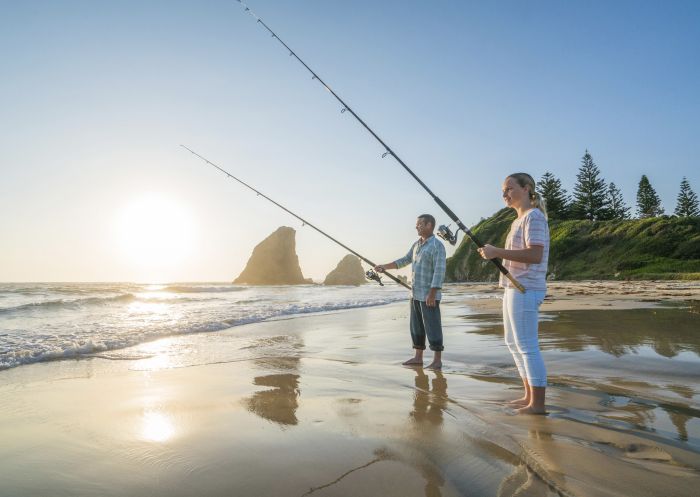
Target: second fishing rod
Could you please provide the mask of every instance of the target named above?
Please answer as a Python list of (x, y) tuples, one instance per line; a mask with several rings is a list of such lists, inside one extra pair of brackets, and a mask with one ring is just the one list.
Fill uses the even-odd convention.
[[(230, 178), (234, 180), (267, 200), (299, 220), (305, 225), (307, 225), (342, 247), (372, 267), (365, 273), (366, 279), (377, 281), (382, 287), (383, 285), (381, 278), (373, 269), (377, 264), (359, 254), (306, 220), (296, 214), (264, 194), (209, 160), (188, 147), (184, 145), (180, 146), (200, 159), (223, 173)], [(398, 284), (402, 285), (410, 291), (412, 287), (394, 275), (385, 271), (382, 273)]]
[[(480, 248), (484, 246), (480, 239), (468, 228), (446, 204), (438, 197), (431, 190), (379, 136), (357, 115), (355, 111), (340, 98), (299, 56), (259, 17), (241, 0), (237, 0), (250, 15), (261, 25), (288, 51), (290, 56), (295, 58), (312, 75), (312, 79), (317, 80), (342, 106), (341, 113), (348, 112), (380, 143), (385, 150), (381, 157), (391, 156), (417, 181), (458, 227), (458, 231), (454, 233), (446, 226), (439, 226), (438, 231), (438, 236), (455, 246), (457, 239), (457, 232), (461, 230)], [(525, 289), (503, 265), (499, 259), (489, 259), (498, 269), (520, 292), (524, 293)]]

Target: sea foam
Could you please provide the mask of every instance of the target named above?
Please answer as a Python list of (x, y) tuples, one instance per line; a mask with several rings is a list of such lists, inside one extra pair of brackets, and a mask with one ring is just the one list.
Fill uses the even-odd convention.
[(369, 285), (358, 287), (326, 287), (318, 285), (251, 287), (220, 284), (186, 284), (162, 285), (108, 284), (26, 284), (0, 284), (0, 295), (4, 296), (0, 310), (0, 370), (37, 362), (84, 357), (124, 348), (167, 336), (218, 331), (247, 324), (302, 315), (381, 305), (406, 299), (406, 291), (399, 287), (380, 287)]

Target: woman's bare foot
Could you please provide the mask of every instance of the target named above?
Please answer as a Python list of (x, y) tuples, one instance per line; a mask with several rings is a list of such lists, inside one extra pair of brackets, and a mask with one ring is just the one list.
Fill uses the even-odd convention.
[(523, 398), (517, 399), (510, 401), (507, 402), (507, 405), (514, 406), (528, 406), (530, 403), (530, 399), (525, 397)]
[(441, 370), (442, 366), (442, 365), (441, 361), (433, 361), (429, 366), (428, 364), (427, 369), (434, 370)]
[(409, 366), (421, 366), (423, 365), (423, 361), (419, 358), (414, 357), (402, 363), (402, 365)]
[(544, 408), (537, 407), (537, 408), (531, 405), (527, 405), (527, 406), (517, 409), (516, 408), (516, 413), (519, 414), (542, 415), (546, 415), (547, 413), (546, 409)]

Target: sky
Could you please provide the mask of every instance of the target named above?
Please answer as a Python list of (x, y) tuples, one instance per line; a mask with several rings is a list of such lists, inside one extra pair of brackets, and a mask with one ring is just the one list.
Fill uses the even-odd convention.
[[(179, 145), (187, 145), (375, 262), (385, 263), (404, 255), (415, 238), (415, 216), (432, 212), (440, 224), (449, 221), (425, 191), (390, 157), (381, 159), (382, 148), (288, 53), (234, 1), (1, 1), (0, 27), (0, 213), (0, 281), (230, 281), (241, 272), (255, 245), (281, 225), (297, 229), (297, 250), (304, 275), (320, 281), (345, 254), (344, 250), (184, 151)], [(555, 1), (250, 1), (246, 3), (333, 88), (469, 227), (501, 208), (500, 185), (507, 174), (524, 170), (537, 178), (550, 170), (571, 192), (584, 151), (589, 149), (605, 180), (619, 185), (628, 205), (633, 207), (640, 175), (646, 174), (671, 214), (684, 175), (700, 194), (700, 2)]]

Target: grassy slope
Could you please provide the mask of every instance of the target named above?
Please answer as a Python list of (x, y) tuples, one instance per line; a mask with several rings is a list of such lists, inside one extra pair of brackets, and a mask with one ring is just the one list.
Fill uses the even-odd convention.
[[(550, 222), (551, 245), (550, 249), (549, 278), (560, 280), (591, 279), (700, 279), (700, 218), (680, 218), (659, 217), (641, 220), (607, 221), (558, 221)], [(447, 260), (447, 281), (493, 281), (497, 279), (498, 271), (493, 264), (483, 261), (475, 251), (476, 246), (467, 239), (460, 244), (454, 256)], [(514, 210), (502, 209), (491, 217), (479, 223), (471, 230), (484, 242), (503, 247), (511, 222), (515, 217)]]

